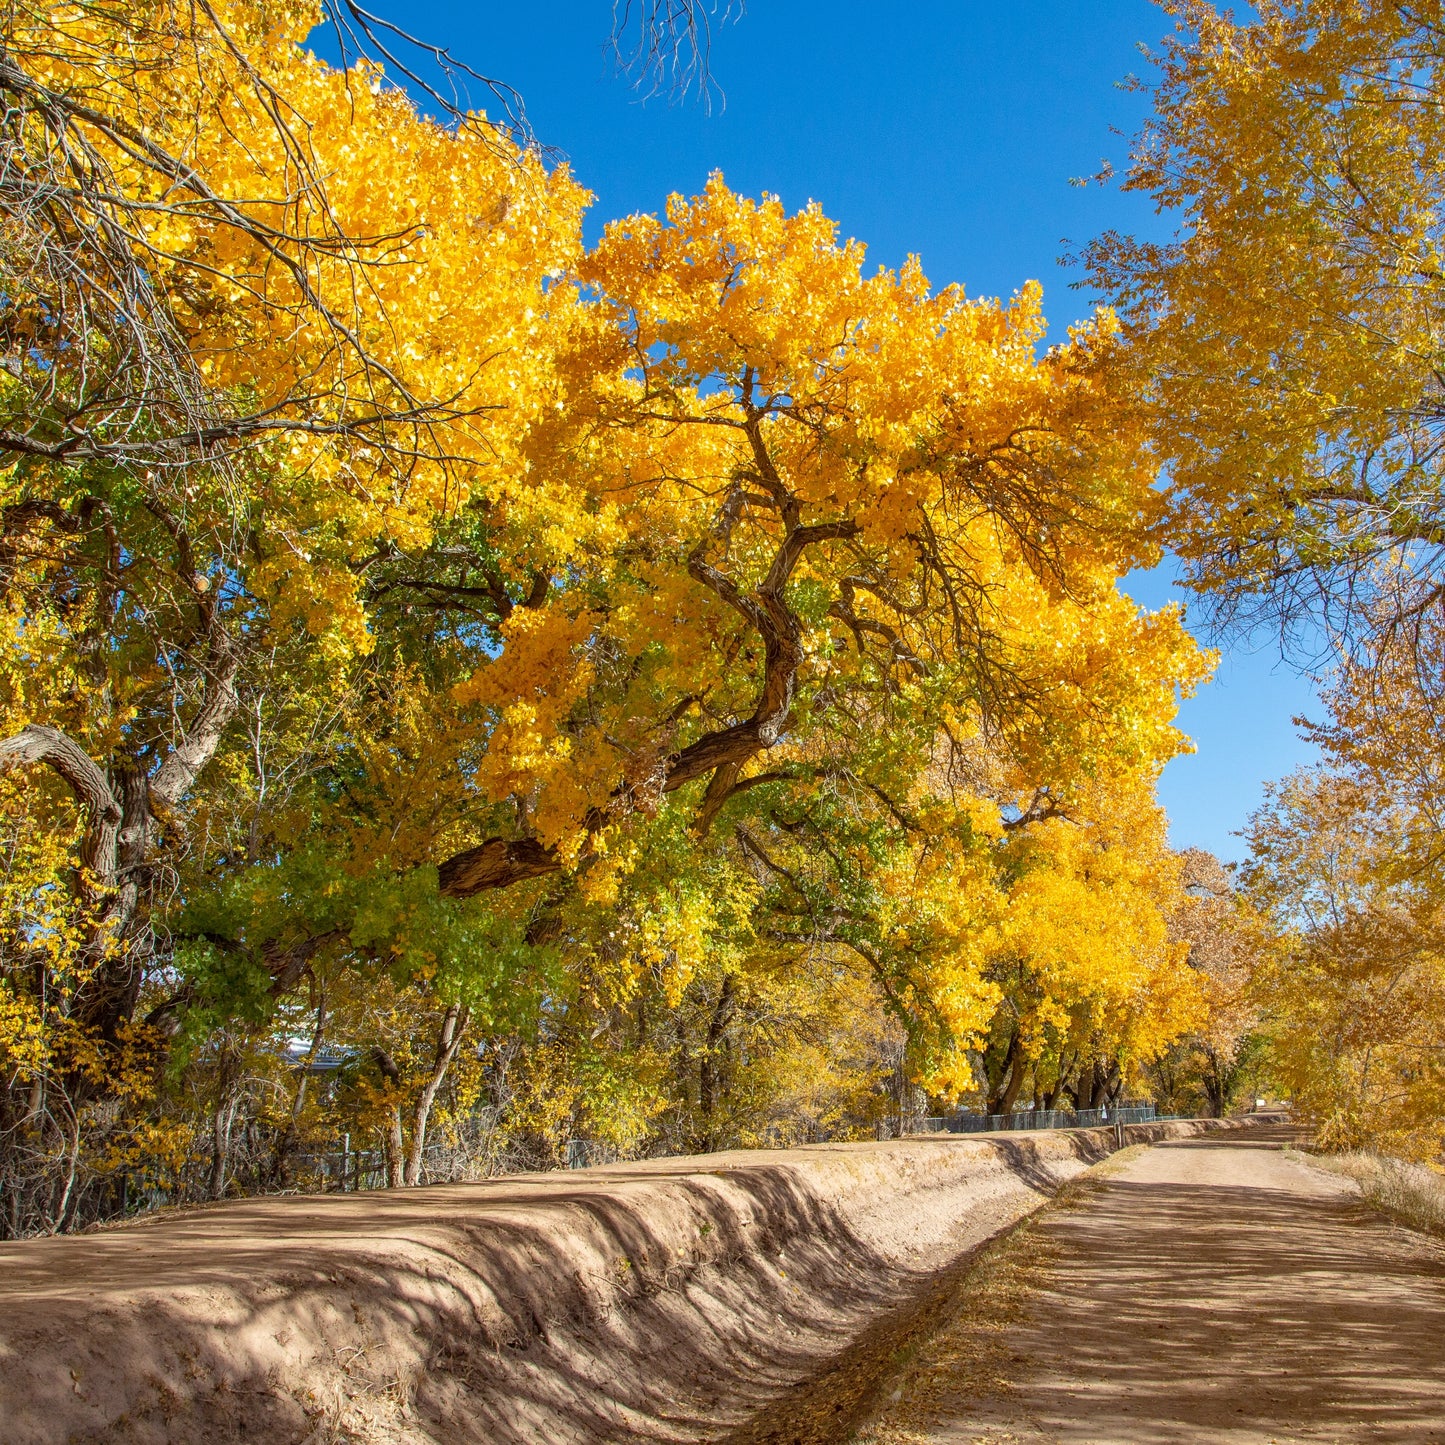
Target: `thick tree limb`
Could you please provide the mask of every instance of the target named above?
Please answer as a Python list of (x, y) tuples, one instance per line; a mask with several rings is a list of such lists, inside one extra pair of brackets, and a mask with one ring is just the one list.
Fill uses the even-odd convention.
[(80, 866), (75, 883), (87, 916), (80, 956), (92, 966), (86, 981), (71, 1002), (72, 1015), (111, 1039), (120, 1021), (131, 1016), (139, 990), (147, 942), (135, 935), (133, 926), (142, 892), (142, 873), (150, 843), (150, 818), (144, 774), (134, 769), (116, 771), (110, 778), (76, 741), (50, 725), (29, 724), (19, 733), (0, 742), (0, 770), (17, 765), (45, 765), (66, 781), (85, 810), (85, 827), (79, 844)]
[(278, 998), (289, 992), (300, 982), (312, 960), (321, 950), (333, 943), (341, 941), (345, 936), (342, 930), (334, 929), (287, 946), (276, 943), (269, 944), (262, 950), (263, 960), (272, 977), (271, 995)]
[(480, 892), (508, 887), (518, 882), (557, 871), (562, 865), (554, 849), (534, 839), (509, 840), (493, 838), (448, 859), (439, 868), (440, 893), (446, 897), (465, 898)]
[(763, 584), (751, 595), (744, 595), (734, 583), (705, 559), (706, 542), (695, 549), (688, 559), (689, 573), (747, 620), (763, 638), (765, 650), (763, 686), (750, 719), (708, 734), (666, 760), (662, 792), (671, 792), (721, 767), (741, 766), (758, 752), (775, 745), (785, 730), (794, 699), (797, 675), (805, 657), (799, 623), (784, 599), (787, 583), (807, 547), (825, 541), (856, 537), (860, 527), (849, 518), (831, 522), (790, 527), (773, 559)]
[(1031, 824), (1055, 818), (1062, 818), (1066, 821), (1072, 821), (1061, 803), (1046, 786), (1037, 789), (1029, 805), (1021, 811), (1017, 818), (1004, 821), (1002, 825), (1005, 832), (1012, 832), (1025, 828)]
[(19, 733), (0, 741), (0, 771), (19, 765), (45, 765), (64, 779), (95, 821), (116, 825), (121, 822), (122, 808), (104, 772), (79, 744), (58, 729), (48, 725), (27, 724)]
[(150, 792), (157, 805), (165, 810), (176, 807), (214, 754), (239, 702), (236, 681), (240, 665), (239, 651), (225, 632), (223, 624), (217, 619), (211, 629), (210, 665), (206, 677), (201, 705), (185, 736), (171, 750), (151, 780)]
[[(698, 779), (714, 775), (703, 805), (703, 832), (734, 787), (740, 770), (758, 753), (775, 746), (786, 730), (805, 653), (799, 621), (786, 602), (785, 589), (806, 548), (820, 542), (850, 539), (858, 534), (858, 524), (848, 518), (805, 526), (796, 524), (796, 505), (788, 502), (775, 471), (763, 477), (764, 486), (779, 489), (780, 505), (789, 524), (763, 582), (753, 593), (744, 593), (730, 577), (706, 559), (710, 542), (726, 545), (743, 500), (741, 488), (734, 488), (724, 503), (712, 532), (688, 556), (688, 573), (740, 615), (762, 637), (765, 653), (763, 682), (751, 717), (707, 734), (660, 761), (650, 796), (673, 792)], [(554, 850), (536, 841), (493, 838), (445, 861), (438, 871), (444, 896), (467, 897), (555, 871), (562, 866)], [(635, 785), (623, 784), (614, 793), (614, 813), (634, 805), (641, 792)], [(606, 814), (598, 809), (598, 824)]]

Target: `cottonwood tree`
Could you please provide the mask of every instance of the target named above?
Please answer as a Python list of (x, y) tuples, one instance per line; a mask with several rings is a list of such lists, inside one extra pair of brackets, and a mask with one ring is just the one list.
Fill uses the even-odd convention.
[(1438, 613), (1442, 581), (1441, 217), (1445, 210), (1440, 93), (1445, 70), (1445, 29), (1437, 7), (1389, 0), (1264, 0), (1246, 22), (1195, 0), (1165, 6), (1179, 27), (1160, 53), (1153, 114), (1135, 144), (1125, 187), (1149, 195), (1180, 223), (1173, 240), (1151, 243), (1108, 232), (1084, 252), (1090, 279), (1116, 304), (1131, 345), (1123, 351), (1172, 479), (1175, 548), (1223, 620), (1303, 623), (1306, 644), (1321, 623), (1341, 637)]
[(1253, 857), (1245, 874), (1250, 891), (1278, 928), (1281, 942), (1260, 961), (1258, 990), (1282, 1079), (1321, 1128), (1321, 1138), (1340, 1147), (1372, 1146), (1432, 1158), (1438, 1151), (1445, 1108), (1440, 1061), (1445, 1017), (1442, 1013), (1442, 964), (1437, 943), (1442, 895), (1441, 783), (1445, 741), (1441, 734), (1442, 650), (1437, 631), (1407, 636), (1382, 627), (1362, 652), (1342, 660), (1323, 696), (1325, 713), (1308, 734), (1321, 749), (1322, 763), (1276, 784), (1250, 826)]
[(1430, 1159), (1438, 1156), (1445, 1102), (1441, 1064), (1445, 1010), (1445, 971), (1437, 944), (1440, 910), (1437, 880), (1413, 878), (1397, 867), (1392, 835), (1403, 823), (1356, 775), (1324, 770), (1297, 774), (1274, 786), (1251, 824), (1250, 839), (1255, 856), (1246, 875), (1247, 885), (1278, 931), (1279, 943), (1258, 969), (1256, 991), (1263, 1007), (1273, 1070), (1323, 1146), (1344, 1149), (1368, 1147)]
[[(590, 256), (577, 243), (583, 194), (566, 173), (489, 127), (430, 124), (365, 66), (340, 73), (301, 49), (311, 15), (236, 7), (134, 18), (141, 64), (110, 74), (92, 31), (125, 15), (78, 11), (49, 89), (105, 101), (121, 122), (26, 120), (25, 144), (95, 150), (119, 209), (108, 235), (119, 275), (131, 245), (169, 351), (149, 353), (83, 291), (95, 367), (49, 332), (49, 303), (16, 309), (16, 361), (0, 384), (18, 446), (4, 485), (0, 673), (7, 847), (0, 1031), (12, 1233), (122, 1209), (127, 1169), (172, 1199), (276, 1185), (295, 1176), (303, 1134), (354, 1126), (375, 1140), (397, 1185), (425, 1178), (428, 1138), (453, 1130), (491, 1076), (534, 1160), (581, 1120), (619, 1144), (662, 1133), (713, 1145), (752, 1131), (804, 1056), (870, 997), (877, 1036), (907, 1039), (907, 1088), (972, 1089), (974, 1052), (1009, 999), (1001, 958), (1068, 974), (1090, 1069), (1142, 1055), (1188, 1012), (1154, 927), (1164, 889), (1145, 828), (1132, 854), (1103, 800), (1140, 801), (1183, 740), (1172, 725), (1177, 696), (1206, 670), (1176, 611), (1141, 614), (1116, 584), (1157, 555), (1152, 458), (1114, 371), (1114, 324), (1100, 315), (1045, 355), (1037, 287), (1002, 305), (930, 289), (916, 264), (871, 275), (821, 212), (741, 199), (716, 178), (703, 195), (614, 225)], [(859, 1119), (877, 1073), (870, 1055), (836, 1091)], [(303, 1053), (342, 1061), (325, 1089), (286, 1059)], [(16, 231), (14, 297), (42, 291)], [(1030, 943), (1024, 918), (1057, 905), (1060, 924)], [(186, 179), (158, 177), (151, 146), (190, 165)], [(186, 392), (133, 358), (171, 355)], [(789, 1000), (808, 1032), (777, 1023)]]
[[(57, 1157), (73, 1158), (81, 1108), (110, 1077), (103, 1051), (123, 1051), (145, 976), (166, 977), (171, 941), (155, 914), (191, 862), (215, 865), (194, 825), (197, 783), (244, 714), (252, 717), (257, 767), (268, 744), (265, 717), (329, 676), (332, 713), (375, 643), (361, 599), (368, 562), (396, 547), (426, 542), (439, 519), (518, 464), (517, 448), (548, 387), (545, 330), (570, 297), (548, 298), (547, 278), (575, 254), (581, 191), (481, 121), (449, 129), (427, 122), (367, 69), (332, 71), (300, 47), (313, 14), (231, 7), (82, 7), (7, 11), (0, 85), (5, 91), (3, 370), (0, 384), (0, 562), (6, 635), (1, 756), (14, 826), (41, 814), (57, 845), (74, 843), (68, 881), (12, 872), (17, 924), (6, 945), (14, 1036), (51, 1040), (6, 1074), (5, 1138), (51, 1137), (52, 1106), (65, 1115)], [(22, 919), (52, 887), (69, 891), (63, 950)], [(316, 943), (292, 938), (271, 947), (268, 964), (280, 990), (297, 984)], [(60, 1184), (34, 1207), (63, 1222), (76, 1196)], [(171, 1030), (184, 988), (155, 1001), (154, 1026)], [(443, 278), (471, 272), (488, 279), (459, 292)]]
[(1232, 872), (1206, 851), (1192, 848), (1181, 851), (1182, 889), (1168, 918), (1171, 936), (1187, 946), (1189, 963), (1208, 1009), (1197, 1027), (1174, 1043), (1149, 1071), (1173, 1111), (1202, 1109), (1221, 1118), (1261, 1064), (1264, 1041), (1260, 1005), (1254, 985), (1272, 942), (1269, 929), (1234, 883)]
[[(1091, 728), (1128, 730), (1132, 762), (1157, 757), (1176, 746), (1171, 699), (1201, 671), (1174, 612), (1143, 616), (1113, 590), (1116, 577), (1152, 549), (1144, 528), (1154, 506), (1147, 465), (1097, 361), (1111, 345), (1107, 318), (1038, 362), (1039, 292), (1027, 288), (1010, 306), (968, 301), (955, 287), (933, 296), (915, 266), (865, 279), (862, 247), (842, 244), (816, 207), (789, 218), (776, 201), (745, 202), (715, 178), (704, 197), (671, 203), (668, 223), (644, 216), (616, 224), (581, 272), (613, 314), (614, 328), (583, 361), (599, 375), (580, 436), (563, 438), (555, 470), (556, 505), (574, 508), (576, 537), (553, 565), (577, 568), (576, 581), (500, 618), (501, 655), (479, 667), (460, 695), (494, 720), (478, 782), (497, 796), (526, 797), (532, 839), (489, 840), (442, 863), (443, 888), (460, 896), (556, 870), (584, 855), (610, 826), (696, 784), (705, 785), (687, 805), (704, 831), (731, 796), (760, 785), (773, 763), (849, 728), (870, 729), (863, 708), (932, 708), (922, 746), (987, 728), (1040, 773), (1064, 768)], [(606, 527), (630, 539), (597, 565), (585, 554)], [(848, 692), (860, 700), (848, 713), (829, 706)]]
[(1223, 621), (1269, 619), (1314, 646), (1337, 668), (1319, 729), (1326, 766), (1280, 782), (1253, 823), (1251, 890), (1286, 941), (1259, 964), (1279, 1066), (1300, 1103), (1338, 1143), (1375, 1139), (1430, 1153), (1438, 1143), (1436, 960), (1430, 940), (1438, 869), (1434, 842), (1436, 701), (1442, 590), (1441, 355), (1441, 89), (1445, 34), (1439, 7), (1384, 0), (1268, 0), (1245, 22), (1198, 2), (1169, 6), (1180, 28), (1162, 52), (1153, 115), (1136, 144), (1126, 186), (1149, 194), (1181, 220), (1172, 242), (1152, 244), (1110, 233), (1085, 253), (1092, 278), (1117, 305), (1130, 346), (1121, 352), (1173, 481), (1173, 545)]
[[(597, 298), (558, 367), (560, 406), (529, 434), (525, 461), (539, 482), (462, 512), (426, 546), (388, 549), (367, 566), (364, 598), (378, 638), (364, 694), (303, 786), (264, 809), (267, 846), (190, 918), (190, 935), (238, 947), (258, 968), (290, 949), (339, 950), (361, 970), (421, 952), (405, 940), (504, 925), (521, 948), (565, 954), (538, 1001), (551, 1052), (588, 1018), (573, 1060), (596, 1078), (590, 1036), (626, 1037), (619, 1021), (648, 994), (677, 1009), (710, 979), (713, 1043), (692, 1051), (697, 1107), (720, 1100), (716, 1057), (774, 966), (860, 973), (915, 1040), (914, 1064), (942, 1088), (972, 1088), (968, 1051), (999, 1001), (982, 938), (1000, 903), (998, 841), (1052, 821), (1085, 782), (1140, 788), (1181, 741), (1171, 724), (1176, 695), (1204, 666), (1171, 612), (1145, 617), (1115, 591), (1116, 575), (1148, 550), (1149, 477), (1094, 363), (1108, 324), (1040, 363), (1036, 293), (1007, 308), (929, 291), (916, 271), (863, 278), (861, 248), (839, 245), (825, 217), (737, 199), (717, 180), (703, 198), (619, 226), (578, 272)], [(464, 953), (436, 945), (436, 976), (456, 977)], [(982, 748), (999, 759), (986, 790), (970, 762)]]
[[(444, 895), (479, 896), (550, 875), (576, 874), (586, 891), (606, 892), (655, 818), (678, 809), (702, 848), (718, 834), (768, 894), (771, 942), (852, 954), (904, 1016), (934, 1012), (954, 1070), (995, 1004), (960, 896), (966, 874), (994, 892), (989, 828), (1045, 821), (1084, 777), (1144, 780), (1181, 743), (1171, 724), (1176, 694), (1203, 671), (1173, 612), (1144, 616), (1114, 590), (1117, 576), (1151, 548), (1149, 467), (1107, 382), (1107, 317), (1039, 361), (1037, 289), (1004, 306), (930, 291), (916, 267), (864, 277), (862, 247), (842, 244), (816, 207), (789, 218), (776, 201), (746, 202), (715, 178), (704, 195), (615, 225), (581, 270), (613, 324), (582, 357), (595, 379), (558, 432), (551, 473), (559, 506), (571, 491), (579, 538), (564, 562), (573, 580), (497, 617), (499, 651), (453, 692), (486, 718), (486, 751), (473, 777), (494, 799), (513, 798), (520, 828), (445, 859), (438, 872)], [(960, 780), (969, 755), (984, 742), (1005, 761), (999, 792), (983, 798)], [(598, 556), (603, 527), (618, 540)]]

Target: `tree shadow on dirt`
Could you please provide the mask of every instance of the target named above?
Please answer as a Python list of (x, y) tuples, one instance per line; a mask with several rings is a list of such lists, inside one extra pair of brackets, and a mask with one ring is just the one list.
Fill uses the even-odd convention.
[(429, 1366), (418, 1406), (446, 1440), (605, 1440), (636, 1433), (664, 1439), (705, 1439), (754, 1413), (856, 1333), (862, 1319), (893, 1307), (915, 1290), (926, 1272), (902, 1269), (859, 1237), (841, 1211), (815, 1198), (793, 1169), (756, 1167), (728, 1176), (726, 1193), (694, 1179), (674, 1182), (672, 1218), (683, 1212), (705, 1248), (691, 1253), (677, 1243), (688, 1227), (663, 1232), (610, 1195), (587, 1195), (573, 1201), (604, 1253), (626, 1262), (605, 1309), (596, 1308), (600, 1290), (581, 1280), (574, 1293), (536, 1265), (546, 1241), (525, 1230), (488, 1240), (486, 1278), (496, 1293), (529, 1308), (505, 1354), (484, 1356), (471, 1346), (440, 1350)]
[[(93, 1398), (94, 1434), (66, 1426), (73, 1438), (114, 1441), (342, 1438), (456, 1442), (717, 1440), (754, 1422), (831, 1359), (848, 1376), (849, 1349), (915, 1329), (943, 1300), (956, 1245), (904, 1264), (859, 1232), (851, 1212), (862, 1205), (853, 1169), (879, 1169), (900, 1149), (909, 1158), (910, 1207), (925, 1209), (931, 1159), (954, 1161), (935, 1177), (956, 1188), (974, 1166), (1046, 1195), (1066, 1173), (1109, 1152), (1104, 1130), (1067, 1135), (923, 1140), (686, 1160), (401, 1192), (237, 1202), (93, 1235), (0, 1249), (0, 1300), (24, 1300), (27, 1326), (5, 1331), (9, 1359), (63, 1360), (73, 1379), (41, 1385), (38, 1374), (14, 1375), (9, 1391), (40, 1441), (58, 1393), (71, 1412)], [(105, 1425), (105, 1392), (125, 1402), (125, 1433)], [(847, 1167), (814, 1169), (840, 1155)]]
[(1185, 1185), (1114, 1180), (1084, 1209), (1045, 1222), (1041, 1231), (1062, 1249), (1056, 1277), (1010, 1345), (1026, 1362), (1014, 1401), (1002, 1396), (966, 1418), (969, 1428), (1020, 1420), (1049, 1439), (1147, 1442), (1195, 1439), (1445, 1440), (1445, 1370), (1439, 1346), (1445, 1326), (1445, 1254), (1429, 1240), (1392, 1226), (1353, 1201), (1293, 1195), (1282, 1189)]

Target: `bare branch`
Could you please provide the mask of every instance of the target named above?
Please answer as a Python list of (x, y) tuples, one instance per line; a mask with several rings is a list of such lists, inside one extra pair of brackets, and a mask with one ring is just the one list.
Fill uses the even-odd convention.
[(744, 0), (731, 0), (719, 11), (717, 0), (614, 0), (610, 48), (619, 69), (629, 76), (644, 99), (664, 93), (679, 100), (695, 89), (709, 110), (715, 85), (710, 66), (714, 22), (724, 24), (742, 15)]

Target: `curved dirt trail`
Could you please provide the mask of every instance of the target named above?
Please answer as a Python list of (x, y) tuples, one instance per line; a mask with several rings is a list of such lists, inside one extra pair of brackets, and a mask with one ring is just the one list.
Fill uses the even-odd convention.
[(884, 1445), (907, 1442), (1129, 1445), (1200, 1440), (1245, 1445), (1308, 1440), (1445, 1442), (1445, 1249), (1428, 1237), (1394, 1226), (1358, 1203), (1352, 1186), (1283, 1153), (1288, 1132), (1271, 1130), (1246, 1138), (1212, 1138), (1161, 1144), (1130, 1160), (1076, 1204), (1039, 1219), (1017, 1251), (1047, 1259), (1007, 1312), (1016, 1322), (969, 1346), (966, 1319), (924, 1347), (884, 1417), (858, 1439)]

